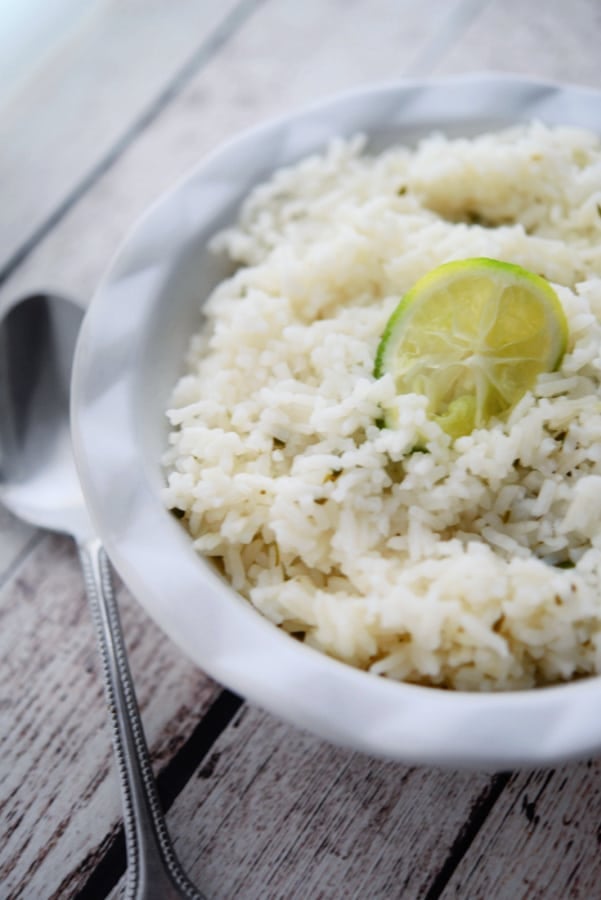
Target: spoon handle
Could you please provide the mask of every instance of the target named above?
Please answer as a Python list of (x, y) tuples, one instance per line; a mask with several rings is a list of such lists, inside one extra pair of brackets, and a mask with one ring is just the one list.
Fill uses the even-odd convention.
[(127, 900), (205, 900), (185, 875), (175, 855), (162, 812), (128, 663), (112, 582), (108, 558), (99, 539), (77, 542), (85, 579), (87, 595), (91, 607), (102, 659), (106, 697), (111, 719), (113, 743), (119, 772), (124, 812), (124, 825), (128, 865), (126, 895)]

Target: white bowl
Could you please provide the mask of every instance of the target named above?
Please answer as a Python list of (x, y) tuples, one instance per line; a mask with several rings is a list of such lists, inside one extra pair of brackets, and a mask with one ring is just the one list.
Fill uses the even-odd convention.
[(193, 550), (190, 538), (160, 502), (163, 475), (159, 464), (168, 434), (164, 414), (171, 389), (181, 371), (189, 335), (200, 327), (199, 305), (225, 273), (224, 264), (206, 253), (207, 238), (235, 217), (238, 206), (250, 189), (272, 171), (324, 146), (332, 136), (365, 132), (376, 150), (396, 140), (411, 141), (437, 128), (453, 135), (469, 134), (534, 118), (553, 124), (583, 125), (601, 133), (601, 94), (590, 90), (487, 75), (442, 80), (404, 83), (357, 90), (250, 131), (216, 151), (149, 211), (126, 240), (94, 298), (83, 326), (74, 367), (73, 416), (75, 452), (85, 495), (94, 522), (116, 568), (140, 603), (176, 644), (213, 678), (278, 716), (334, 742), (409, 763), (495, 769), (547, 764), (568, 758), (594, 754), (601, 749), (601, 718), (593, 713), (601, 700), (601, 678), (596, 677), (560, 686), (517, 692), (471, 694), (403, 684), (358, 671), (295, 641), (268, 622), (222, 580)]

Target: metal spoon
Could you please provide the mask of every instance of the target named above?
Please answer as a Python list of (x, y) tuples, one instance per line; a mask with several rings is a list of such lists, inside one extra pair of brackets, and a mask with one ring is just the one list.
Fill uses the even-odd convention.
[(0, 500), (16, 515), (37, 526), (70, 534), (77, 543), (103, 662), (104, 677), (122, 793), (128, 865), (126, 895), (129, 900), (204, 900), (184, 873), (174, 853), (160, 805), (129, 668), (107, 558), (89, 520), (72, 455), (69, 416), (70, 375), (76, 341), (84, 311), (73, 303), (57, 296), (39, 295), (28, 298), (12, 307), (0, 324)]

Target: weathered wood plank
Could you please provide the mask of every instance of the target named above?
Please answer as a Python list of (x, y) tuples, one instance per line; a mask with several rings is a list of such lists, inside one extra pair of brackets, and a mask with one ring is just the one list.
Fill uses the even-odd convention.
[(207, 896), (215, 900), (230, 900), (234, 897), (301, 900), (404, 897), (413, 898), (425, 896), (434, 872), (441, 866), (457, 832), (482, 792), (486, 792), (491, 776), (403, 767), (332, 746), (310, 735), (278, 722), (256, 709), (245, 707), (214, 747), (174, 805), (168, 819), (176, 838), (176, 849)]
[(106, 267), (130, 227), (152, 201), (221, 142), (246, 127), (352, 85), (402, 76), (411, 59), (429, 42), (439, 20), (445, 28), (452, 10), (461, 9), (468, 0), (423, 0), (400, 0), (392, 6), (388, 0), (309, 0), (300, 4), (290, 0), (272, 1), (253, 14), (236, 35), (179, 95), (147, 132), (142, 133), (117, 162), (77, 204), (0, 289), (0, 306), (12, 297), (25, 295), (43, 285), (88, 300)]
[[(0, 880), (3, 896), (52, 897), (61, 885), (60, 897), (71, 896), (103, 854), (107, 838), (118, 826), (121, 812), (95, 640), (74, 545), (66, 538), (46, 536), (0, 589), (0, 680), (3, 686), (0, 719), (0, 820), (3, 826), (0, 847)], [(219, 689), (191, 664), (157, 630), (121, 587), (119, 597), (132, 668), (149, 742), (158, 769), (165, 765), (189, 735)]]
[(432, 62), (436, 73), (447, 74), (471, 71), (494, 70), (516, 73), (570, 83), (579, 83), (599, 88), (601, 72), (598, 49), (601, 32), (601, 6), (597, 0), (573, 0), (568, 4), (560, 0), (548, 0), (544, 3), (526, 3), (521, 0), (499, 0), (488, 4), (451, 49)]
[(588, 900), (599, 896), (601, 828), (601, 760), (546, 771), (515, 774), (460, 864), (442, 896), (446, 898), (457, 897), (481, 898), (494, 896), (496, 900), (548, 900), (552, 898), (569, 898), (573, 900)]
[(0, 218), (0, 268), (111, 148), (183, 66), (208, 42), (238, 4), (238, 0), (222, 0), (218, 3), (191, 3), (180, 0), (157, 0), (141, 5), (111, 1), (101, 6), (36, 69), (32, 60), (32, 76), (8, 99), (0, 91), (0, 178), (4, 203)]

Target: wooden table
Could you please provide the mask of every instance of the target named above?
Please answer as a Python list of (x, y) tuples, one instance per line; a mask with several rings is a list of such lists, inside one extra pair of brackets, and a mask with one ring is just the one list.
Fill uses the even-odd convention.
[[(0, 306), (31, 291), (48, 287), (87, 299), (127, 229), (152, 199), (223, 139), (264, 118), (353, 85), (419, 75), (495, 69), (600, 86), (601, 4), (596, 0), (263, 0), (151, 0), (104, 4), (0, 106)], [(142, 712), (176, 849), (189, 872), (210, 898), (488, 898), (601, 898), (601, 760), (550, 769), (492, 775), (404, 767), (333, 747), (243, 703), (197, 670), (156, 628), (123, 587), (119, 599)], [(0, 510), (1, 727), (0, 732), (0, 895), (4, 898), (115, 898), (122, 888), (125, 863), (120, 803), (93, 634), (74, 548), (68, 539), (36, 531)]]

